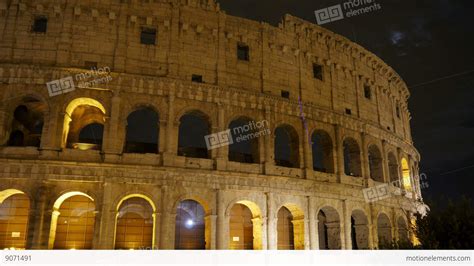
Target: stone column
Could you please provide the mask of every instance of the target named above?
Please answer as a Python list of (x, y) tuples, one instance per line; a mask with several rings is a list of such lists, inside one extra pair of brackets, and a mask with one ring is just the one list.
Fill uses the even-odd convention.
[[(274, 140), (275, 136), (273, 131), (270, 135), (265, 135), (264, 139), (265, 143), (265, 147), (264, 152), (265, 152), (264, 173), (267, 174), (271, 174), (273, 169), (275, 165), (274, 158)], [(272, 122), (270, 109), (267, 107), (265, 110), (265, 119), (269, 122), (270, 126)], [(270, 130), (275, 129), (273, 128), (275, 127), (271, 126)]]
[(306, 239), (308, 238), (307, 234), (307, 230), (305, 230), (306, 225), (307, 221), (304, 217), (299, 217), (291, 221), (293, 225), (294, 245), (294, 249), (297, 250), (303, 250), (308, 248), (306, 244)]
[(28, 234), (26, 248), (29, 249), (47, 249), (51, 222), (51, 216), (52, 210), (49, 210), (50, 198), (51, 197), (49, 189), (43, 186), (37, 189), (37, 193), (35, 196), (34, 202), (31, 207), (29, 214)]
[(153, 212), (154, 226), (154, 232), (153, 236), (154, 238), (152, 242), (153, 242), (153, 247), (151, 247), (155, 250), (158, 250), (162, 246), (161, 241), (161, 230), (162, 230), (161, 226), (162, 216), (160, 212), (155, 212), (154, 214)]
[(342, 241), (343, 239), (345, 244), (344, 248), (349, 250), (352, 249), (351, 229), (351, 213), (348, 212), (347, 208), (348, 208), (346, 200), (343, 200), (343, 215), (342, 219), (343, 225), (342, 223), (343, 232), (343, 236)]
[(308, 207), (309, 225), (309, 233), (310, 245), (311, 249), (316, 250), (320, 249), (319, 244), (319, 238), (318, 223), (317, 214), (316, 212), (317, 208), (315, 205), (315, 199), (311, 197), (308, 197), (308, 203), (309, 209)]
[(302, 121), (302, 129), (303, 135), (302, 133), (303, 154), (304, 166), (303, 164), (306, 179), (314, 179), (313, 162), (311, 141), (310, 137), (311, 138), (309, 130), (305, 121)]
[(390, 172), (388, 164), (388, 156), (386, 152), (386, 148), (387, 144), (386, 140), (382, 140), (382, 163), (383, 173), (384, 183), (390, 183)]
[(110, 116), (106, 118), (104, 127), (103, 142), (103, 147), (102, 149), (105, 153), (118, 154), (122, 153), (122, 149), (123, 149), (122, 145), (123, 141), (118, 134), (122, 130), (119, 130), (120, 124), (120, 107), (121, 103), (120, 92), (119, 90), (115, 91), (111, 101)]
[[(361, 148), (360, 146), (361, 152), (361, 160), (362, 177), (366, 180), (370, 178), (370, 171), (368, 161), (368, 149), (366, 143), (366, 134), (367, 133), (363, 132), (360, 134), (361, 138)], [(367, 182), (366, 182), (367, 184), (369, 183)]]
[(96, 207), (101, 212), (100, 219), (100, 227), (98, 249), (115, 249), (115, 237), (116, 221), (118, 213), (116, 209), (120, 206), (114, 206), (115, 192), (113, 184), (109, 183), (104, 183), (102, 196), (101, 205)]
[(257, 217), (250, 220), (252, 221), (253, 229), (253, 246), (254, 250), (262, 250), (263, 248), (263, 244), (262, 240), (263, 240), (262, 234), (263, 236), (263, 232), (262, 228), (263, 222), (261, 217)]
[(0, 145), (6, 144), (7, 143), (9, 139), (9, 135), (11, 131), (10, 125), (11, 127), (11, 122), (12, 116), (7, 112), (3, 110), (0, 110)]
[(269, 250), (276, 250), (277, 248), (277, 212), (276, 207), (274, 203), (274, 197), (273, 193), (266, 193), (267, 209), (267, 240), (268, 244), (267, 246)]
[(177, 148), (178, 144), (177, 141), (179, 133), (176, 132), (177, 125), (175, 125), (175, 116), (174, 111), (175, 113), (174, 103), (175, 105), (174, 84), (170, 90), (170, 94), (168, 97), (168, 109), (166, 127), (166, 132), (164, 137), (166, 141), (165, 140), (165, 145), (163, 154), (163, 166), (174, 166), (174, 160), (177, 154)]
[(341, 177), (345, 175), (344, 166), (344, 157), (343, 136), (342, 137), (340, 126), (335, 124), (334, 126), (335, 134), (335, 140), (334, 142), (335, 144), (333, 148), (333, 152), (335, 168), (335, 172), (337, 177), (337, 182), (340, 183), (342, 179), (343, 178)]
[(226, 212), (226, 207), (224, 201), (224, 192), (218, 189), (217, 194), (217, 238), (217, 249), (222, 250), (228, 249), (229, 225), (228, 223), (229, 219), (226, 215), (225, 210)]
[(205, 218), (205, 231), (206, 249), (209, 250), (216, 250), (217, 247), (216, 242), (216, 236), (217, 232), (216, 228), (217, 222), (217, 215), (214, 215), (210, 214), (212, 215), (207, 215)]
[[(227, 157), (229, 150), (229, 146), (227, 145), (223, 145), (225, 146), (220, 147), (215, 150), (212, 151), (216, 153), (217, 153), (215, 160), (216, 160), (216, 166), (217, 170), (226, 170)], [(213, 133), (221, 132), (226, 130), (225, 119), (225, 113), (226, 109), (222, 104), (218, 103), (217, 105), (218, 111), (218, 125), (215, 129)]]

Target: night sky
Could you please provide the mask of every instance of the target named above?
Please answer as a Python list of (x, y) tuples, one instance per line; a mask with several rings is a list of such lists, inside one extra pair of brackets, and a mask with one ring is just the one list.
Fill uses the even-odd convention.
[[(411, 124), (415, 145), (421, 154), (421, 172), (426, 174), (429, 187), (422, 191), (425, 199), (456, 198), (464, 194), (474, 200), (474, 171), (474, 0), (408, 0), (404, 1), (386, 0), (376, 0), (381, 6), (380, 10), (329, 23), (321, 26), (355, 41), (381, 58), (398, 72), (408, 85), (411, 92), (409, 107), (413, 118)], [(317, 23), (313, 11), (346, 2), (341, 0), (218, 0), (222, 7), (228, 14), (266, 22), (277, 25), (286, 13), (302, 18), (313, 23)]]

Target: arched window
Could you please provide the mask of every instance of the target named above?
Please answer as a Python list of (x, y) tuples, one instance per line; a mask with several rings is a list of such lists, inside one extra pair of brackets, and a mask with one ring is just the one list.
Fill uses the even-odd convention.
[(375, 181), (380, 182), (384, 182), (383, 172), (382, 161), (382, 157), (380, 151), (376, 145), (371, 145), (368, 149), (368, 157), (369, 165), (370, 177)]
[(210, 154), (211, 154), (207, 148), (205, 140), (205, 136), (209, 135), (211, 131), (208, 117), (201, 112), (197, 111), (192, 111), (182, 116), (180, 120), (178, 142), (178, 155), (187, 157), (196, 158), (210, 158)]
[(411, 176), (410, 169), (408, 162), (405, 158), (402, 158), (401, 162), (402, 170), (402, 177), (403, 187), (406, 191), (411, 192), (413, 191)]
[(206, 248), (205, 233), (205, 212), (203, 207), (197, 202), (193, 200), (184, 200), (178, 205), (177, 212), (175, 227), (175, 249), (188, 249), (197, 250)]
[(319, 244), (319, 248), (323, 250), (326, 249), (341, 249), (341, 241), (340, 235), (341, 231), (339, 215), (335, 209), (331, 207), (323, 207), (318, 213), (318, 226)]
[(313, 167), (315, 171), (330, 173), (334, 173), (333, 152), (333, 147), (332, 143), (331, 138), (328, 133), (324, 131), (319, 130), (314, 132), (312, 136), (312, 145), (313, 163)]
[(275, 162), (277, 166), (280, 166), (294, 168), (299, 168), (300, 164), (299, 159), (299, 144), (298, 135), (295, 129), (288, 125), (278, 126), (275, 130), (274, 147), (274, 152)]
[(259, 161), (258, 133), (260, 129), (256, 127), (256, 122), (244, 117), (242, 117), (232, 121), (229, 126), (230, 132), (232, 136), (233, 142), (229, 147), (229, 152), (228, 156), (230, 161), (245, 163), (258, 163)]
[(294, 240), (293, 233), (294, 235), (293, 225), (292, 223), (293, 217), (291, 213), (287, 208), (283, 207), (278, 211), (277, 231), (278, 233), (278, 249), (281, 250), (294, 250)]
[(369, 249), (369, 235), (368, 220), (366, 216), (363, 212), (359, 210), (354, 210), (351, 216), (351, 227), (352, 245), (352, 249)]
[(392, 229), (391, 225), (390, 220), (386, 214), (381, 213), (378, 217), (377, 222), (378, 243), (379, 248), (382, 249), (389, 249), (391, 248), (392, 240)]
[(63, 146), (70, 148), (82, 150), (101, 150), (104, 129), (103, 128), (105, 121), (105, 109), (98, 101), (88, 98), (78, 98), (70, 102), (66, 110), (63, 133)]
[(154, 227), (154, 209), (146, 199), (139, 197), (131, 197), (122, 202), (119, 207), (116, 226), (115, 249), (125, 249), (129, 250), (136, 249), (153, 249)]
[(390, 178), (390, 182), (395, 186), (400, 187), (398, 164), (397, 160), (395, 156), (391, 151), (388, 155), (388, 165)]
[(127, 119), (126, 132), (126, 139), (124, 151), (126, 153), (159, 153), (159, 118), (158, 113), (153, 110), (149, 108), (142, 108), (135, 111), (130, 114)]
[(32, 97), (26, 97), (22, 99), (21, 104), (17, 106), (13, 113), (13, 119), (9, 138), (7, 144), (9, 146), (26, 146), (39, 147), (41, 141), (42, 131), (44, 123), (44, 115), (47, 110), (47, 105), (44, 103)]
[(17, 249), (21, 250), (26, 248), (27, 235), (28, 231), (28, 223), (30, 207), (30, 202), (28, 197), (22, 192), (14, 190), (8, 190), (0, 192), (0, 250), (7, 249)]
[(76, 195), (68, 198), (62, 203), (56, 213), (58, 216), (57, 218), (56, 229), (53, 236), (54, 238), (54, 242), (53, 249), (92, 249), (94, 233), (95, 219), (95, 204), (90, 198), (82, 195)]
[(405, 220), (401, 217), (399, 217), (397, 222), (398, 226), (398, 236), (400, 244), (405, 244), (409, 243), (409, 233), (407, 224)]
[(362, 175), (361, 161), (360, 154), (360, 149), (358, 144), (357, 141), (351, 138), (346, 138), (343, 143), (344, 155), (344, 167), (345, 175), (352, 176), (361, 177)]

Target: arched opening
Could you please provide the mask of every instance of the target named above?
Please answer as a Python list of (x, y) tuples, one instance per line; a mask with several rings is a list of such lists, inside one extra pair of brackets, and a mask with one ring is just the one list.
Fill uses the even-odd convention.
[(392, 229), (391, 225), (390, 220), (386, 214), (382, 213), (378, 216), (377, 223), (378, 243), (379, 249), (387, 249), (391, 247), (392, 241)]
[(361, 177), (362, 175), (361, 161), (360, 154), (360, 149), (358, 144), (357, 141), (351, 138), (346, 138), (343, 143), (344, 161), (344, 167), (345, 175), (352, 176)]
[(305, 248), (304, 237), (304, 213), (297, 207), (293, 205), (288, 205), (280, 208), (277, 214), (277, 237), (278, 249), (285, 250), (302, 250)]
[(395, 156), (391, 151), (388, 155), (388, 164), (390, 180), (391, 184), (395, 186), (400, 187), (399, 175), (398, 166), (399, 168), (397, 160)]
[(210, 158), (210, 153), (207, 148), (205, 140), (205, 136), (209, 135), (211, 131), (208, 117), (200, 111), (192, 111), (182, 116), (180, 120), (178, 142), (178, 155), (187, 157), (196, 158)]
[(180, 250), (186, 249), (187, 250), (197, 250), (206, 249), (205, 229), (205, 211), (201, 204), (193, 200), (185, 200), (181, 201), (177, 208), (177, 213), (175, 225), (175, 249)]
[(331, 138), (327, 132), (320, 130), (313, 132), (312, 139), (312, 143), (313, 165), (313, 169), (316, 171), (328, 173), (334, 173), (333, 153), (333, 149), (332, 142)]
[(63, 131), (63, 146), (70, 148), (82, 150), (101, 150), (104, 129), (105, 117), (105, 108), (96, 100), (88, 98), (79, 98), (72, 101), (71, 102), (66, 109)]
[(299, 168), (300, 164), (299, 159), (299, 142), (298, 135), (295, 129), (288, 125), (283, 125), (275, 128), (274, 148), (274, 152), (275, 164), (278, 166), (293, 168)]
[(413, 191), (412, 186), (411, 176), (410, 169), (408, 162), (405, 158), (402, 158), (401, 162), (402, 170), (402, 177), (403, 187), (406, 191), (411, 192)]
[(52, 230), (50, 236), (50, 240), (53, 244), (53, 249), (66, 249), (71, 250), (88, 249), (92, 249), (95, 223), (95, 205), (92, 199), (86, 195), (77, 194), (60, 200), (61, 202), (56, 202), (53, 215), (57, 221)]
[(19, 105), (15, 109), (13, 113), (13, 120), (11, 126), (11, 132), (7, 144), (9, 146), (23, 147), (26, 146), (39, 147), (40, 145), (44, 121), (44, 116), (47, 111), (47, 105), (43, 102), (31, 97), (24, 97)]
[(334, 249), (341, 249), (341, 241), (340, 235), (341, 231), (339, 215), (335, 209), (331, 207), (323, 207), (318, 213), (318, 226), (319, 244), (319, 248), (323, 250)]
[(255, 203), (247, 201), (240, 201), (235, 203), (230, 210), (229, 217), (230, 215), (229, 224), (229, 249), (234, 250), (258, 250), (262, 249), (262, 221), (260, 209), (258, 207)]
[(363, 211), (358, 210), (352, 211), (351, 220), (351, 231), (352, 249), (356, 250), (359, 249), (369, 249), (369, 235), (368, 220), (366, 216)]
[(278, 239), (278, 250), (294, 250), (294, 239), (293, 235), (294, 231), (293, 225), (292, 223), (293, 217), (290, 211), (286, 207), (282, 207), (278, 212), (277, 230), (278, 234), (277, 233)]
[(150, 108), (142, 108), (133, 112), (127, 117), (126, 134), (126, 138), (124, 150), (125, 153), (137, 153), (141, 154), (150, 153), (159, 153), (159, 116), (157, 112)]
[(116, 224), (115, 249), (138, 250), (136, 249), (148, 250), (154, 248), (155, 208), (148, 199), (138, 195), (132, 195), (127, 197), (119, 204)]
[(232, 121), (229, 125), (230, 132), (232, 136), (233, 142), (229, 147), (229, 152), (228, 157), (229, 161), (239, 162), (244, 163), (259, 163), (258, 131), (260, 130), (256, 125), (255, 121), (249, 119), (249, 118), (242, 117)]
[(376, 145), (370, 145), (368, 149), (368, 157), (369, 165), (370, 177), (375, 181), (380, 182), (384, 182), (382, 160), (381, 152), (380, 151)]
[(0, 192), (0, 250), (7, 249), (24, 250), (26, 247), (28, 228), (28, 222), (30, 207), (30, 200), (23, 192), (11, 189)]
[(407, 224), (405, 220), (401, 217), (399, 217), (397, 221), (398, 229), (398, 235), (399, 241), (401, 244), (405, 244), (409, 243), (409, 233)]

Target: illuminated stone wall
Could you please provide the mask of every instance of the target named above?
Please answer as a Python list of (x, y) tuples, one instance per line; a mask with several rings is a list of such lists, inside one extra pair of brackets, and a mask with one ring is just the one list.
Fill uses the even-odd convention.
[[(212, 1), (103, 1), (99, 4), (81, 5), (63, 1), (0, 1), (0, 146), (0, 203), (3, 202), (1, 191), (20, 190), (29, 197), (31, 206), (26, 247), (34, 249), (48, 248), (55, 201), (67, 192), (80, 192), (92, 197), (96, 207), (93, 249), (114, 249), (115, 226), (119, 202), (129, 195), (140, 195), (154, 204), (154, 248), (174, 249), (176, 208), (181, 200), (193, 199), (202, 204), (206, 212), (206, 248), (211, 249), (227, 249), (229, 241), (229, 215), (233, 204), (242, 203), (253, 211), (255, 246), (264, 249), (277, 249), (277, 212), (285, 205), (297, 219), (296, 226), (303, 235), (295, 236), (295, 245), (309, 249), (319, 249), (317, 216), (320, 209), (331, 207), (337, 211), (340, 229), (330, 223), (330, 235), (339, 232), (341, 245), (343, 249), (351, 249), (351, 214), (357, 210), (367, 217), (365, 237), (369, 248), (377, 247), (377, 217), (382, 212), (391, 220), (393, 236), (398, 237), (398, 219), (410, 220), (404, 213), (414, 213), (414, 202), (421, 199), (417, 176), (420, 157), (412, 143), (407, 105), (409, 92), (402, 79), (375, 55), (345, 38), (298, 18), (287, 15), (278, 27), (227, 15)], [(299, 163), (293, 168), (277, 166), (274, 159), (274, 134), (258, 137), (259, 164), (247, 164), (228, 160), (228, 145), (212, 150), (208, 160), (177, 155), (179, 119), (190, 110), (198, 110), (206, 115), (213, 134), (225, 130), (236, 117), (245, 116), (257, 121), (267, 120), (271, 132), (281, 125), (289, 126), (296, 132)], [(159, 113), (159, 154), (124, 154), (127, 116), (140, 106), (149, 106)], [(8, 147), (15, 109), (27, 99), (34, 98), (43, 105), (44, 124), (39, 147)], [(400, 179), (402, 175), (401, 161), (406, 160), (415, 192), (411, 198), (396, 196), (370, 204), (365, 201), (362, 189), (390, 182), (388, 154), (395, 156)], [(92, 114), (79, 121), (78, 128), (92, 121), (100, 121), (104, 128), (101, 150), (80, 150), (66, 146), (72, 112), (79, 106), (90, 106), (80, 114)], [(111, 69), (111, 81), (88, 88), (76, 87), (74, 91), (52, 97), (48, 96), (47, 82), (86, 72), (90, 63)], [(330, 138), (334, 171), (330, 173), (314, 171), (310, 139), (313, 132), (323, 130)], [(359, 145), (362, 176), (345, 175), (343, 140), (350, 137)], [(368, 148), (373, 145), (381, 152), (383, 183), (370, 179)], [(156, 45), (140, 45), (141, 27), (157, 29)], [(48, 17), (47, 33), (31, 33), (32, 22), (39, 16)], [(249, 61), (238, 60), (237, 45), (249, 46)], [(314, 65), (322, 67), (322, 79), (315, 77)], [(192, 75), (202, 75), (203, 83), (191, 82)], [(288, 99), (283, 97), (282, 90), (289, 93)], [(300, 110), (304, 112), (304, 124)]]

